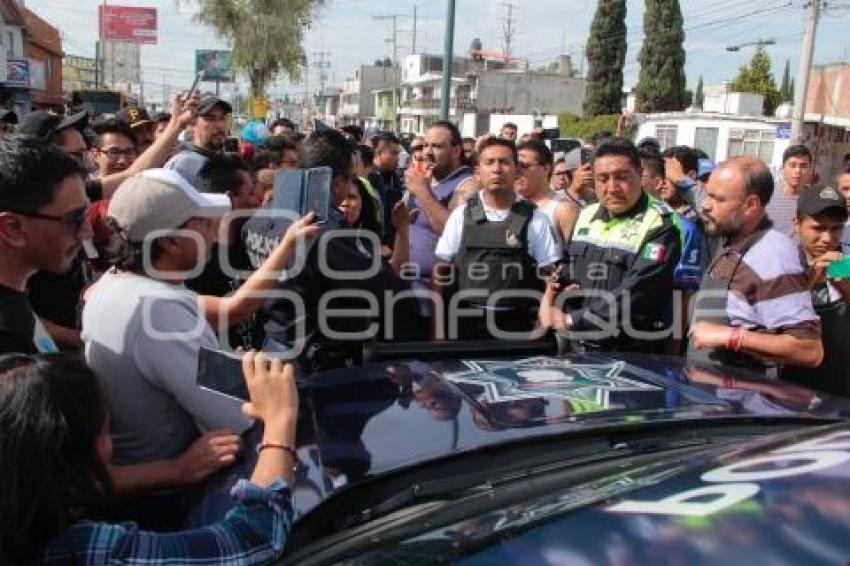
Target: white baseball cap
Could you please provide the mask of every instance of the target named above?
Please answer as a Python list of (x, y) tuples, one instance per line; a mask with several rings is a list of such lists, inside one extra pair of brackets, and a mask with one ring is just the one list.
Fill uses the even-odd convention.
[(125, 232), (131, 242), (141, 243), (150, 234), (155, 231), (177, 229), (194, 217), (215, 218), (222, 217), (231, 210), (230, 197), (224, 194), (202, 193), (198, 191), (176, 171), (163, 169), (151, 169), (133, 176), (123, 182), (113, 195), (108, 208), (108, 216), (112, 217)]

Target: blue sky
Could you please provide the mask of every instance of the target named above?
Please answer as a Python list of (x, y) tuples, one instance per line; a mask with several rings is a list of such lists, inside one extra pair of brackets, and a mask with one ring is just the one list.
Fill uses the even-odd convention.
[[(731, 78), (752, 54), (751, 48), (730, 54), (724, 47), (760, 39), (775, 39), (778, 44), (769, 48), (778, 81), (787, 57), (791, 59), (792, 71), (796, 74), (804, 21), (804, 0), (681, 0), (686, 29), (687, 73), (691, 87), (702, 73), (707, 85)], [(442, 52), (445, 23), (445, 0), (326, 0), (306, 34), (307, 56), (321, 51), (330, 53), (329, 83), (339, 83), (352, 73), (356, 65), (391, 55), (390, 22), (373, 19), (377, 15), (398, 14), (399, 55), (411, 52), (413, 7), (418, 5), (417, 40), (419, 51)], [(192, 0), (111, 0), (110, 4), (158, 7), (159, 19), (159, 44), (141, 47), (146, 92), (158, 94), (163, 89), (186, 88), (192, 79), (195, 48), (226, 48), (209, 29), (192, 21)], [(562, 53), (570, 54), (579, 67), (582, 53), (597, 0), (513, 0), (516, 31), (513, 53), (528, 59), (533, 66), (546, 64)], [(26, 0), (26, 5), (63, 31), (66, 53), (93, 56), (96, 33), (96, 8), (100, 0)], [(472, 38), (481, 38), (485, 49), (500, 50), (505, 0), (457, 0), (455, 53), (465, 53)], [(850, 60), (850, 39), (845, 31), (850, 20), (850, 0), (831, 0), (833, 7), (822, 17), (818, 30), (814, 62), (821, 63)], [(625, 72), (627, 85), (636, 81), (639, 68), (636, 60), (642, 40), (643, 0), (628, 0), (628, 51)], [(303, 92), (303, 86), (293, 85), (284, 78), (274, 85), (271, 94)], [(318, 85), (318, 76), (314, 70), (310, 77), (311, 90)]]

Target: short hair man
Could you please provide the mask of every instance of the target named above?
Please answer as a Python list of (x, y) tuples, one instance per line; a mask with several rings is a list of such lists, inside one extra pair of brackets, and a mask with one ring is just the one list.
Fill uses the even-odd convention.
[(364, 136), (364, 130), (360, 126), (354, 125), (346, 125), (339, 129), (344, 133), (347, 134), (355, 144), (365, 143)]
[(151, 119), (146, 109), (141, 107), (127, 107), (118, 112), (116, 118), (130, 127), (135, 135), (138, 152), (142, 153), (150, 147), (155, 140), (158, 124)]
[(298, 145), (291, 138), (283, 136), (272, 136), (267, 139), (260, 150), (256, 154), (254, 158), (254, 166), (256, 170), (265, 169), (273, 169), (290, 170), (297, 169), (298, 165)]
[(11, 135), (0, 139), (0, 252), (4, 259), (0, 264), (0, 352), (34, 353), (38, 351), (56, 351), (50, 338), (38, 324), (29, 303), (26, 291), (28, 281), (35, 272), (64, 273), (70, 269), (85, 240), (92, 236), (91, 228), (85, 217), (88, 202), (85, 192), (85, 169), (53, 144), (33, 137)]
[[(848, 202), (848, 211), (850, 211), (850, 165), (844, 165), (841, 170), (836, 176), (834, 180), (834, 186), (839, 193), (844, 197), (846, 202)], [(842, 244), (841, 249), (843, 253), (850, 253), (850, 220), (848, 220), (842, 240)]]
[[(247, 218), (241, 218), (231, 222), (225, 231), (211, 247), (211, 258), (200, 275), (186, 282), (187, 287), (202, 295), (223, 296), (235, 290), (242, 281), (232, 272), (251, 269), (240, 235), (241, 229)], [(205, 193), (226, 194), (230, 199), (233, 210), (253, 210), (261, 207), (263, 196), (250, 167), (239, 155), (211, 156), (198, 174), (199, 184), (198, 189)], [(224, 253), (232, 270), (228, 270), (221, 260), (222, 247), (226, 248)], [(232, 336), (239, 339), (237, 345), (245, 347), (247, 343), (241, 340), (242, 336), (237, 332)]]
[(290, 137), (295, 133), (296, 129), (295, 124), (290, 120), (286, 118), (281, 118), (272, 122), (269, 129), (272, 136), (279, 136)]
[(802, 189), (811, 185), (813, 160), (811, 151), (803, 144), (789, 146), (783, 154), (780, 180), (768, 205), (766, 210), (776, 229), (788, 235), (793, 235), (794, 220), (796, 216), (798, 194)]
[(698, 216), (697, 209), (702, 196), (698, 194), (697, 177), (699, 166), (699, 159), (697, 153), (691, 148), (687, 146), (674, 146), (666, 149), (662, 154), (665, 164), (666, 186), (661, 186), (661, 197), (680, 214), (692, 219)]
[(465, 162), (469, 163), (472, 158), (475, 151), (475, 146), (476, 142), (475, 138), (469, 137), (464, 137), (462, 140), (463, 153)]
[[(580, 214), (567, 250), (566, 267), (560, 283), (578, 285), (580, 296), (571, 300), (568, 294), (558, 297), (559, 285), (549, 285), (541, 307), (540, 320), (542, 325), (575, 332), (575, 341), (584, 349), (655, 352), (660, 353), (669, 335), (673, 275), (680, 256), (681, 240), (672, 209), (644, 193), (641, 186), (641, 163), (638, 151), (631, 141), (621, 138), (609, 138), (596, 148), (592, 164), (598, 203), (585, 207)], [(556, 298), (562, 305), (556, 306)]]
[(511, 122), (507, 122), (503, 124), (500, 130), (499, 137), (512, 141), (516, 142), (518, 134), (518, 128), (516, 124)]
[(850, 330), (850, 313), (847, 306), (850, 301), (850, 279), (833, 279), (828, 277), (826, 272), (828, 265), (845, 257), (841, 252), (841, 243), (848, 214), (846, 199), (836, 190), (830, 187), (820, 188), (805, 188), (799, 193), (795, 232), (809, 266), (809, 280), (814, 308), (820, 318), (824, 355), (823, 362), (815, 369), (787, 367), (782, 379), (845, 397), (850, 396), (850, 350), (847, 346), (847, 337)]
[(566, 153), (564, 157), (565, 168), (569, 180), (567, 188), (563, 192), (563, 196), (577, 208), (581, 209), (596, 200), (594, 182), (591, 161), (594, 152), (584, 147), (578, 147)]
[(516, 189), (519, 195), (533, 203), (539, 210), (545, 214), (558, 235), (561, 242), (568, 242), (572, 233), (573, 227), (578, 216), (578, 209), (556, 194), (550, 187), (553, 164), (553, 157), (551, 151), (545, 143), (539, 140), (530, 140), (520, 144), (517, 148), (518, 158), (518, 177)]
[(134, 162), (138, 154), (137, 140), (134, 131), (124, 123), (115, 119), (109, 119), (93, 124), (92, 129), (95, 135), (92, 151), (93, 159), (98, 167), (98, 175), (104, 177), (127, 170)]
[(225, 144), (230, 126), (231, 105), (225, 101), (215, 96), (206, 96), (199, 102), (197, 115), (192, 124), (193, 141), (182, 145), (181, 151), (167, 162), (164, 167), (178, 172), (194, 186), (198, 183), (197, 175), (210, 155), (223, 153)]
[[(553, 268), (562, 255), (560, 242), (546, 216), (528, 201), (518, 201), (514, 188), (517, 177), (517, 151), (512, 141), (501, 138), (489, 138), (479, 146), (479, 165), (476, 175), (482, 188), (464, 204), (451, 212), (434, 253), (442, 262), (454, 264), (457, 274), (457, 290), (461, 295), (460, 305), (478, 311), (477, 317), (462, 316), (459, 320), (449, 320), (449, 338), (453, 338), (451, 330), (457, 323), (460, 339), (480, 339), (497, 338), (504, 332), (530, 332), (534, 318), (529, 306), (538, 304), (538, 299), (508, 297), (502, 300), (490, 300), (500, 292), (543, 290), (543, 286), (535, 270)], [(435, 280), (441, 280), (445, 267), (439, 263), (435, 268)], [(475, 271), (483, 265), (487, 268), (487, 277), (476, 277)], [(491, 326), (486, 315), (487, 310), (494, 310), (495, 329)]]
[(382, 221), (385, 231), (383, 242), (391, 246), (395, 236), (390, 216), (393, 207), (401, 198), (404, 192), (404, 185), (398, 174), (400, 147), (398, 138), (392, 134), (384, 133), (372, 137), (373, 156), (372, 169), (367, 178), (372, 186), (380, 193), (384, 215)]
[[(426, 169), (424, 173), (413, 167), (408, 168), (405, 175), (406, 186), (411, 195), (409, 207), (419, 211), (410, 225), (410, 250), (409, 261), (418, 271), (418, 276), (412, 285), (415, 289), (427, 291), (431, 290), (431, 279), (434, 263), (434, 250), (451, 212), (466, 200), (478, 187), (471, 168), (463, 163), (462, 137), (456, 126), (450, 122), (439, 121), (432, 124), (425, 133), (424, 150)], [(423, 302), (423, 307), (430, 316), (429, 304)]]
[(773, 227), (765, 209), (774, 192), (773, 178), (767, 166), (757, 158), (742, 155), (724, 162), (710, 176), (701, 210), (707, 234), (724, 237), (725, 241), (705, 275), (696, 299), (688, 353), (689, 361), (724, 367), (741, 367), (772, 377), (780, 377), (784, 365), (817, 367), (823, 358), (819, 320), (813, 308), (805, 270), (798, 248), (788, 236)]

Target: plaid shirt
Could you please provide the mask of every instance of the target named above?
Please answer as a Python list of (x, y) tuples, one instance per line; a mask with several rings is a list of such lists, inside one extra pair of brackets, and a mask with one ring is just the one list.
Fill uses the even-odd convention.
[(232, 488), (231, 495), (236, 503), (222, 521), (206, 527), (170, 533), (142, 532), (134, 522), (115, 524), (84, 521), (74, 524), (66, 532), (52, 540), (41, 559), (42, 563), (51, 565), (80, 564), (98, 565), (112, 563), (131, 565), (161, 564), (185, 565), (225, 564), (229, 565), (267, 564), (280, 556), (291, 529), (293, 513), (290, 489), (282, 479), (278, 479), (265, 489), (242, 479)]

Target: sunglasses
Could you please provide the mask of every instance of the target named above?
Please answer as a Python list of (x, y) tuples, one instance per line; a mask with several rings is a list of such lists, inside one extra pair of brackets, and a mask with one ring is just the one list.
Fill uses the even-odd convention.
[(16, 212), (22, 216), (61, 223), (71, 230), (75, 235), (81, 229), (86, 222), (86, 214), (90, 205), (75, 209), (63, 215), (50, 215), (34, 212)]

